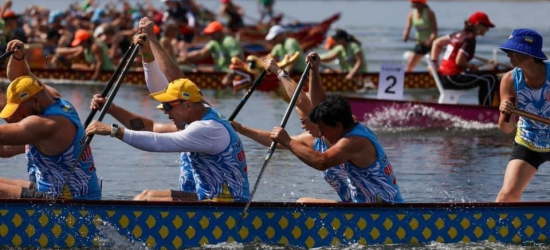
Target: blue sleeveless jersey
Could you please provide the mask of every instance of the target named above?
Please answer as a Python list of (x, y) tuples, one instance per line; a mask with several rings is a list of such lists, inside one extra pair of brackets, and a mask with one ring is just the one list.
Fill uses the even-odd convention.
[(214, 155), (192, 152), (186, 152), (181, 154), (181, 167), (180, 182), (182, 191), (192, 192), (196, 192), (199, 200), (237, 201), (242, 202), (248, 201), (250, 195), (246, 160), (243, 146), (241, 140), (228, 121), (212, 108), (208, 108), (207, 113), (203, 116), (201, 120), (213, 120), (219, 122), (226, 128), (230, 135), (230, 143), (227, 148), (218, 154)]
[[(516, 68), (512, 71), (516, 96), (516, 108), (520, 110), (538, 115), (546, 118), (550, 118), (550, 63), (546, 61), (546, 79), (544, 84), (538, 89), (533, 89), (526, 84), (522, 70), (520, 68)], [(515, 142), (532, 150), (538, 152), (550, 152), (550, 126), (532, 120), (524, 117), (520, 117), (517, 125), (517, 129), (515, 138)]]
[(66, 118), (72, 122), (76, 128), (76, 134), (71, 145), (59, 155), (51, 156), (42, 154), (35, 145), (29, 144), (26, 155), (28, 160), (29, 181), (36, 183), (37, 190), (43, 192), (54, 195), (59, 195), (60, 198), (71, 199), (84, 199), (97, 200), (101, 199), (101, 191), (95, 169), (93, 157), (89, 146), (83, 154), (70, 178), (67, 183), (68, 185), (62, 186), (65, 181), (81, 150), (85, 139), (85, 130), (74, 107), (67, 101), (63, 99), (53, 99), (56, 101), (46, 109), (42, 116), (61, 116)]
[[(343, 137), (357, 136), (369, 139), (373, 144), (376, 150), (377, 155), (377, 159), (373, 164), (366, 168), (360, 168), (351, 162), (346, 162), (323, 171), (323, 177), (337, 192), (343, 202), (364, 203), (402, 203), (403, 201), (391, 164), (387, 158), (386, 154), (373, 131), (357, 123), (351, 131)], [(314, 144), (314, 149), (320, 152), (324, 152), (329, 148), (322, 138), (316, 138)]]

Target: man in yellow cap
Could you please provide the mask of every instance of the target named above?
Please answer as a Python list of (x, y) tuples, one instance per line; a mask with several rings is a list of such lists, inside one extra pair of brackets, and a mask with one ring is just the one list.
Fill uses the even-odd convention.
[[(0, 113), (0, 118), (5, 119), (14, 115), (22, 118), (17, 122), (0, 125), (0, 145), (27, 146), (26, 153), (28, 161), (29, 181), (22, 181), (16, 180), (0, 182), (0, 198), (49, 198), (58, 196), (63, 198), (82, 199), (101, 199), (101, 193), (94, 165), (93, 157), (90, 148), (83, 159), (71, 173), (76, 157), (82, 146), (79, 142), (85, 137), (84, 130), (77, 113), (73, 106), (64, 99), (53, 98), (40, 82), (32, 76), (21, 76), (11, 82), (6, 93), (7, 101), (5, 106)], [(74, 181), (66, 182), (69, 175)]]
[[(243, 145), (238, 135), (226, 119), (219, 114), (216, 110), (205, 103), (200, 89), (192, 82), (185, 78), (179, 78), (169, 82), (157, 64), (148, 42), (153, 39), (143, 39), (144, 33), (135, 40), (142, 45), (140, 53), (148, 55), (144, 63), (147, 84), (153, 98), (162, 103), (159, 108), (163, 110), (173, 122), (173, 124), (162, 124), (130, 112), (114, 104), (110, 106), (107, 112), (127, 128), (122, 128), (115, 124), (109, 125), (94, 121), (86, 130), (86, 134), (111, 135), (138, 149), (153, 152), (181, 152), (180, 161), (181, 170), (179, 191), (169, 190), (145, 190), (133, 199), (140, 200), (217, 200), (246, 202), (249, 198), (249, 186), (247, 174), (247, 165)], [(100, 108), (106, 100), (99, 95), (95, 95), (91, 104), (92, 109)], [(163, 58), (158, 60), (167, 63)], [(163, 85), (164, 89), (158, 91)]]

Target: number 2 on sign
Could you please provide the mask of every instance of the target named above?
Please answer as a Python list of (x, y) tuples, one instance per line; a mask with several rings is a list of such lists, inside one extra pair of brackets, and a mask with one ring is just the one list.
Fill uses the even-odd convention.
[(392, 83), (385, 89), (385, 93), (391, 94), (395, 94), (396, 92), (393, 90), (391, 89), (396, 85), (396, 81), (397, 81), (395, 76), (388, 76), (386, 79), (386, 81), (390, 81), (391, 79)]
[(399, 100), (403, 99), (404, 81), (404, 69), (403, 65), (397, 64), (382, 64), (379, 76), (379, 81), (377, 97), (379, 99), (384, 99)]

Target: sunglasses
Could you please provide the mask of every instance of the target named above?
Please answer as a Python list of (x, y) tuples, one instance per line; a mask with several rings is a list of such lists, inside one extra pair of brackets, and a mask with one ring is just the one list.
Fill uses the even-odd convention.
[(162, 105), (164, 110), (168, 112), (172, 110), (174, 106), (175, 107), (179, 105), (183, 102), (186, 102), (182, 100), (176, 100), (178, 101), (167, 102), (163, 102)]

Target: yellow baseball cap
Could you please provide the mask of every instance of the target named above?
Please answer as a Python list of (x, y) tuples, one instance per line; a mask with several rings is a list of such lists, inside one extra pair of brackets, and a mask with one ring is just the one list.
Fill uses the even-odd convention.
[(156, 92), (149, 95), (159, 102), (169, 102), (177, 100), (189, 100), (193, 102), (200, 102), (203, 97), (202, 93), (198, 87), (194, 83), (188, 79), (180, 78), (169, 83), (168, 87), (164, 91)]
[(0, 118), (7, 118), (13, 115), (18, 108), (20, 104), (29, 99), (44, 89), (44, 86), (40, 83), (35, 78), (28, 76), (21, 76), (12, 81), (8, 87), (6, 95), (7, 99), (6, 105), (0, 113)]

